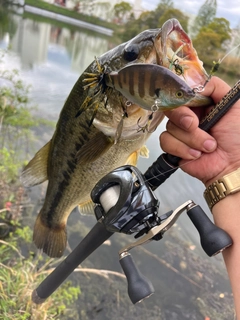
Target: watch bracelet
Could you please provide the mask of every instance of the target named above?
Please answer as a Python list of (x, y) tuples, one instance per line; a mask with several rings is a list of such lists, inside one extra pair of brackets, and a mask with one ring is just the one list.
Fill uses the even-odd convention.
[(215, 181), (206, 188), (204, 192), (204, 197), (210, 209), (211, 210), (214, 205), (227, 196), (231, 194), (233, 194), (239, 191), (240, 191), (240, 168), (238, 168), (238, 169), (228, 174), (227, 174), (220, 178)]

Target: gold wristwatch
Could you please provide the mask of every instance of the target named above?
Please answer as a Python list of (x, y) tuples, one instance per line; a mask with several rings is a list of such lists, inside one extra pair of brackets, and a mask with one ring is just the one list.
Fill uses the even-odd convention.
[(239, 191), (240, 191), (240, 168), (238, 168), (238, 169), (218, 179), (210, 185), (208, 186), (204, 192), (204, 197), (210, 209), (211, 210), (214, 205), (227, 196), (235, 193)]

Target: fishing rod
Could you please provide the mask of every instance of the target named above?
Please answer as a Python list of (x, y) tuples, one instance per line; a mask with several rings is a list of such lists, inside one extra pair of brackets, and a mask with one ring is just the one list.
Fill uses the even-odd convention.
[[(140, 301), (154, 293), (153, 285), (137, 268), (129, 251), (137, 246), (153, 240), (161, 240), (165, 232), (174, 224), (181, 214), (185, 211), (199, 233), (202, 247), (208, 256), (213, 256), (232, 245), (232, 239), (224, 230), (216, 226), (208, 217), (200, 206), (189, 200), (174, 210), (158, 216), (158, 212), (160, 204), (153, 191), (165, 181), (176, 170), (180, 158), (163, 153), (143, 175), (135, 166), (124, 166), (112, 171), (100, 180), (92, 190), (91, 197), (95, 205), (95, 214), (97, 222), (87, 235), (78, 245), (32, 293), (32, 301), (38, 304), (43, 303), (82, 262), (105, 241), (116, 232), (128, 234), (135, 234), (136, 241), (126, 246), (119, 251), (119, 260), (128, 282), (128, 293), (131, 300), (134, 304)], [(213, 127), (235, 103), (240, 97), (240, 80), (234, 86), (200, 123), (200, 127), (206, 131)]]

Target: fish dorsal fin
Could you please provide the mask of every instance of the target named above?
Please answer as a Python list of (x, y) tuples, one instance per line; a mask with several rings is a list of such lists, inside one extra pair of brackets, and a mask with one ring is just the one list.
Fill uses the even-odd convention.
[(51, 144), (51, 139), (47, 144), (42, 147), (35, 155), (32, 160), (28, 163), (26, 167), (24, 168), (20, 178), (22, 183), (25, 187), (29, 187), (40, 184), (48, 179), (47, 171), (47, 167), (49, 151)]
[(80, 203), (78, 206), (78, 208), (81, 214), (84, 215), (93, 215), (94, 213), (94, 203), (90, 200), (83, 203)]
[(98, 132), (95, 136), (90, 139), (85, 145), (83, 145), (77, 153), (76, 158), (77, 156), (77, 161), (83, 163), (87, 163), (92, 162), (96, 160), (103, 154), (114, 144), (114, 140), (103, 133), (102, 132)]

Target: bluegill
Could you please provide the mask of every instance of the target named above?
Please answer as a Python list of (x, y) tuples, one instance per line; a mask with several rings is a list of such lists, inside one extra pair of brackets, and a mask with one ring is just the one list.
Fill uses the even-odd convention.
[[(48, 184), (44, 204), (37, 217), (34, 228), (33, 239), (36, 246), (51, 257), (61, 257), (64, 251), (67, 241), (66, 224), (69, 214), (78, 205), (81, 213), (93, 213), (90, 198), (90, 193), (96, 182), (110, 171), (125, 164), (137, 165), (138, 156), (147, 156), (147, 150), (144, 145), (153, 130), (157, 127), (164, 117), (161, 111), (152, 112), (142, 108), (137, 103), (128, 103), (129, 99), (113, 88), (106, 86), (101, 80), (101, 74), (108, 74), (119, 70), (130, 64), (141, 64), (160, 65), (177, 74), (177, 69), (172, 62), (176, 55), (183, 72), (179, 77), (183, 80), (192, 88), (205, 83), (207, 75), (192, 45), (191, 41), (176, 19), (170, 19), (160, 28), (143, 31), (131, 40), (116, 47), (102, 55), (93, 61), (79, 78), (70, 93), (63, 107), (52, 138), (46, 145), (41, 148), (23, 170), (21, 180), (24, 186), (29, 187), (36, 185), (48, 180)], [(94, 78), (95, 74), (100, 74), (100, 81), (98, 76), (88, 84), (87, 77)], [(201, 103), (205, 103), (208, 98), (203, 98)], [(147, 85), (144, 81), (143, 85)]]

